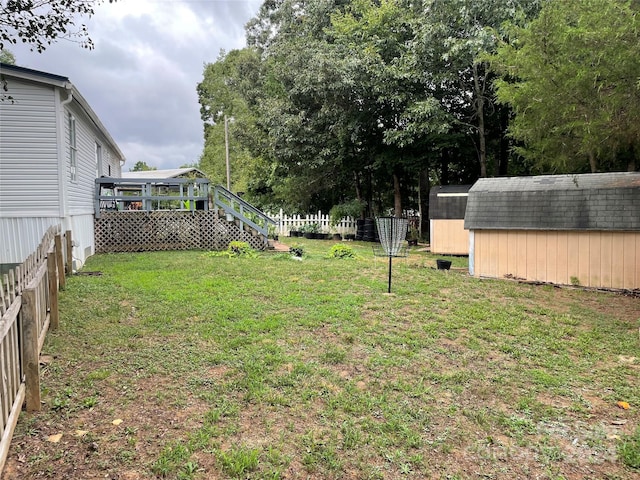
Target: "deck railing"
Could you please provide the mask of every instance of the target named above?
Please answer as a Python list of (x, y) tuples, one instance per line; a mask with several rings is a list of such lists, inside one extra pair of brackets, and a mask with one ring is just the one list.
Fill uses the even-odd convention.
[(255, 230), (264, 238), (264, 242), (267, 243), (268, 235), (269, 225), (276, 225), (276, 222), (267, 215), (221, 185), (217, 185), (214, 189), (213, 200), (215, 207), (223, 210), (228, 221), (236, 221), (242, 231), (245, 225)]
[(196, 178), (192, 179), (181, 178), (158, 179), (101, 177), (95, 180), (96, 185), (94, 202), (95, 208), (95, 217), (99, 219), (102, 211), (136, 211), (179, 210), (184, 211), (209, 210), (208, 196), (209, 192), (209, 183), (207, 179)]

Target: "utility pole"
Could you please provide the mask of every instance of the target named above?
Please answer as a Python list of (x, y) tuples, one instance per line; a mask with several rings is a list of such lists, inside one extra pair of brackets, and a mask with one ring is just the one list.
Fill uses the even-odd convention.
[(225, 144), (225, 150), (226, 168), (227, 190), (231, 191), (230, 190), (230, 168), (229, 151), (228, 128), (228, 120), (226, 114), (224, 117), (224, 122)]

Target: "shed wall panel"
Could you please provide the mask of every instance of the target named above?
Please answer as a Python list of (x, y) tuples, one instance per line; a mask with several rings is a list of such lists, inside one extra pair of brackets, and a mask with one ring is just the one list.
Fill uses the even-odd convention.
[(640, 244), (639, 246), (640, 240), (638, 237), (631, 234), (626, 234), (623, 239), (623, 250), (621, 251), (627, 252), (623, 264), (623, 280), (624, 288), (631, 289), (638, 271), (640, 271)]
[(591, 251), (590, 240), (591, 236), (586, 232), (577, 232), (578, 260), (578, 273), (577, 277), (579, 281), (580, 285), (589, 285), (591, 260), (590, 255)]
[(611, 232), (602, 232), (600, 238), (601, 255), (600, 256), (600, 274), (601, 282), (604, 287), (611, 288), (612, 282), (613, 263), (612, 253), (614, 246), (614, 241)]
[(545, 278), (548, 278), (548, 270), (550, 258), (547, 254), (549, 246), (548, 247), (549, 239), (553, 234), (553, 233), (546, 234), (546, 232), (534, 232), (536, 243), (535, 261), (536, 269), (536, 280), (542, 281), (546, 281)]
[(532, 281), (546, 282), (565, 285), (577, 282), (583, 286), (602, 288), (627, 289), (640, 289), (640, 232), (609, 232), (597, 231), (583, 232), (563, 231), (559, 232), (487, 230), (474, 230), (473, 235), (475, 245), (474, 276), (500, 278), (507, 276)]
[(525, 278), (530, 279), (536, 280), (537, 276), (536, 269), (536, 256), (537, 244), (535, 235), (535, 232), (525, 232), (525, 248), (523, 252), (526, 260), (525, 273)]
[[(547, 255), (545, 269), (546, 267), (546, 275), (547, 281), (554, 283), (558, 283), (558, 263), (557, 259), (558, 255), (558, 236), (557, 232), (549, 232), (546, 241)], [(543, 257), (540, 261), (545, 261)]]
[(432, 219), (430, 222), (430, 230), (431, 234), (430, 245), (432, 253), (440, 254), (465, 255), (469, 255), (469, 231), (464, 229), (464, 219)]
[(624, 285), (624, 263), (619, 253), (623, 251), (624, 247), (624, 236), (614, 236), (611, 240), (611, 245), (612, 245), (610, 258), (611, 270), (610, 274), (611, 276), (611, 285), (617, 284)]
[(60, 209), (58, 182), (56, 110), (56, 95), (53, 87), (11, 78), (7, 78), (7, 86), (14, 100), (0, 102), (0, 217), (22, 217), (26, 216), (41, 217), (45, 215), (59, 216)]
[(557, 237), (556, 276), (556, 283), (561, 284), (570, 284), (570, 279), (568, 271), (569, 257), (568, 248), (569, 248), (567, 232), (559, 231), (561, 232), (557, 232)]

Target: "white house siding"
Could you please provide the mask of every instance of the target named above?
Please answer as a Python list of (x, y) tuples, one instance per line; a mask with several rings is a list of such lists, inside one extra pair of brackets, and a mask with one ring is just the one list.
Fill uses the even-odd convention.
[(60, 202), (58, 184), (57, 145), (56, 138), (56, 101), (53, 87), (34, 84), (30, 82), (7, 78), (8, 93), (13, 97), (13, 101), (7, 100), (0, 102), (0, 189), (0, 217), (39, 217), (60, 215)]
[(81, 268), (84, 264), (87, 258), (95, 253), (94, 230), (94, 215), (92, 213), (83, 215), (75, 215), (69, 218), (68, 221), (64, 222), (65, 230), (72, 230), (73, 250), (72, 254), (73, 258), (73, 269), (76, 270)]
[(77, 160), (76, 180), (72, 182), (70, 168), (69, 127), (69, 123), (65, 120), (65, 151), (67, 198), (67, 205), (68, 209), (66, 213), (72, 215), (93, 213), (93, 204), (95, 184), (95, 180), (97, 173), (97, 168), (95, 154), (95, 148), (97, 137), (96, 133), (89, 123), (85, 115), (78, 108), (70, 108), (64, 113), (67, 119), (69, 111), (73, 114), (76, 120), (76, 134)]
[(50, 226), (62, 224), (61, 219), (52, 217), (0, 218), (0, 265), (7, 264), (19, 264), (29, 255), (34, 252), (39, 245), (44, 234)]
[[(121, 153), (100, 121), (85, 100), (66, 78), (22, 68), (7, 66), (4, 75), (7, 82), (8, 94), (14, 99), (0, 102), (0, 264), (20, 264), (37, 246), (49, 226), (60, 224), (63, 230), (71, 230), (74, 243), (73, 254), (75, 268), (80, 268), (88, 256), (94, 253), (93, 221), (95, 178), (99, 175), (119, 176)], [(70, 177), (69, 115), (71, 111), (76, 121), (77, 179), (72, 183)], [(96, 143), (102, 146), (102, 165), (98, 165), (96, 155)]]
[(119, 178), (122, 176), (122, 167), (118, 157), (114, 152), (103, 143), (102, 146), (102, 167), (100, 172), (100, 176), (103, 176)]

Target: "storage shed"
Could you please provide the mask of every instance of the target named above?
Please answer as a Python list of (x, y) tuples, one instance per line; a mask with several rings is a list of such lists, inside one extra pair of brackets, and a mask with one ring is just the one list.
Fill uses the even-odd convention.
[(571, 284), (599, 288), (640, 289), (640, 172), (586, 174), (481, 179), (470, 189), (464, 225), (470, 232), (469, 270), (473, 276), (499, 278), (508, 277), (557, 284)]
[(470, 185), (459, 185), (455, 186), (435, 186), (430, 190), (429, 201), (430, 236), (430, 248), (432, 253), (440, 254), (463, 255), (469, 255), (469, 233), (464, 226), (465, 213)]

